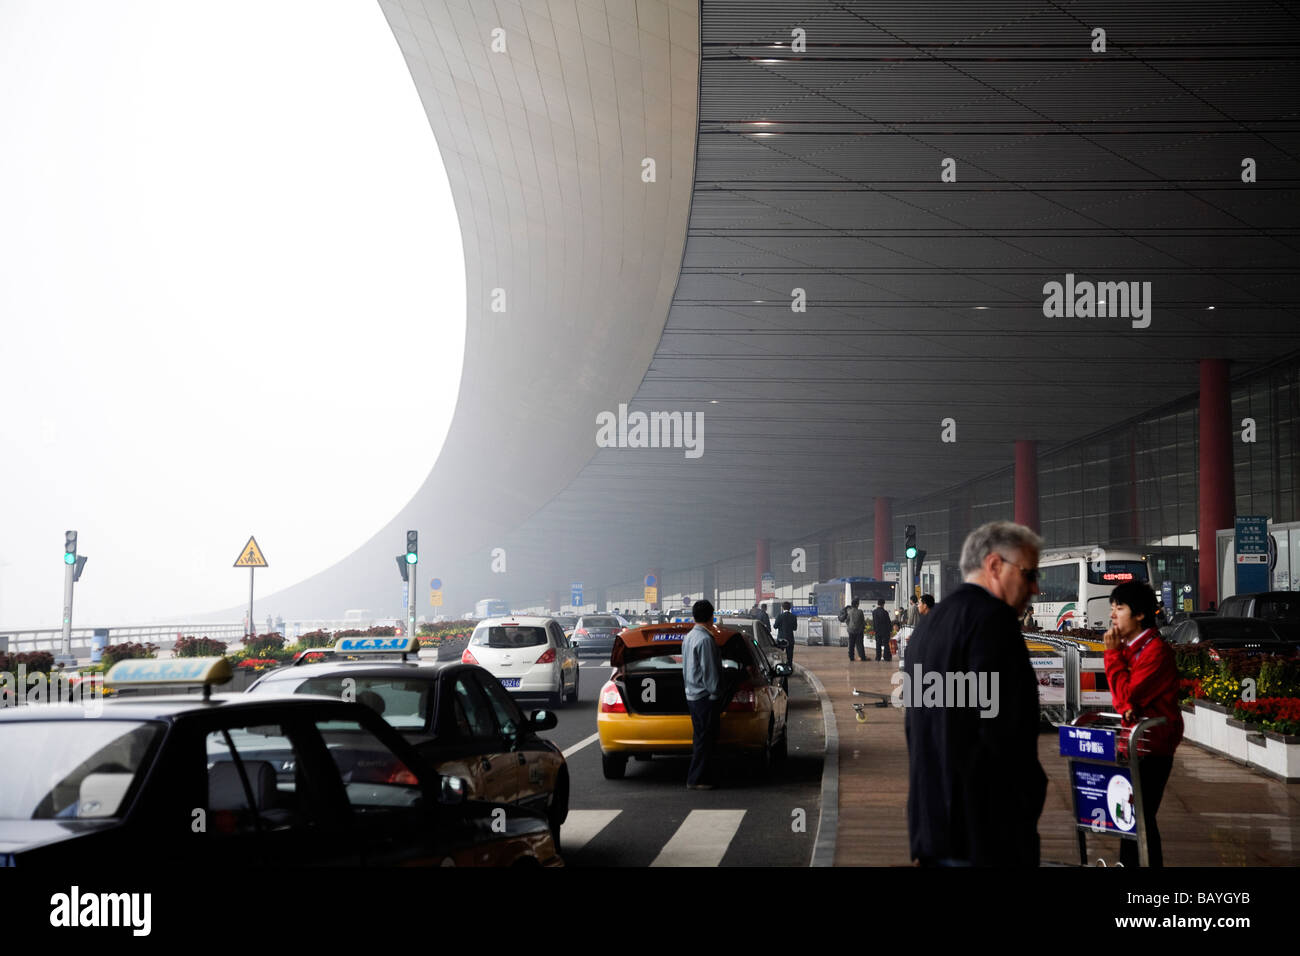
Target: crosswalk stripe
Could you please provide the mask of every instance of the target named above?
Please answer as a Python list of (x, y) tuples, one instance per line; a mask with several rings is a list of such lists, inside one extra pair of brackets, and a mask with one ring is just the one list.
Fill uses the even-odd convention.
[(566, 760), (574, 754), (599, 739), (599, 732), (596, 732), (573, 745), (563, 751), (562, 755)]
[(650, 866), (656, 867), (679, 866), (713, 867), (719, 865), (736, 834), (746, 813), (746, 810), (692, 810)]
[(623, 811), (619, 810), (570, 810), (561, 829), (561, 845), (564, 853), (576, 852), (597, 835)]

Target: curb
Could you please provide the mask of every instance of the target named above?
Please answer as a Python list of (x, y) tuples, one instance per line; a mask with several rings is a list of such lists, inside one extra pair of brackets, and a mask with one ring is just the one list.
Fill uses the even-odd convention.
[(838, 732), (832, 704), (824, 686), (813, 671), (800, 664), (795, 664), (797, 672), (812, 685), (820, 700), (825, 728), (825, 748), (821, 787), (819, 819), (810, 867), (830, 867), (834, 865), (838, 824), (838, 757), (839, 747)]

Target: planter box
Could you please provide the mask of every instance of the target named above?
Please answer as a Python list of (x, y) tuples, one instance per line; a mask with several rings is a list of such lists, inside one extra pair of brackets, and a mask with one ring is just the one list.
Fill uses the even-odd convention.
[(1269, 731), (1260, 731), (1257, 725), (1247, 724), (1232, 717), (1228, 708), (1211, 702), (1196, 701), (1190, 713), (1186, 706), (1182, 707), (1184, 719), (1184, 740), (1288, 782), (1300, 782), (1300, 736), (1288, 736)]

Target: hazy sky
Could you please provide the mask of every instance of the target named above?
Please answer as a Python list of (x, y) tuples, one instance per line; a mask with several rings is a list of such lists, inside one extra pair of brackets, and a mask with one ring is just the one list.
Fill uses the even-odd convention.
[[(259, 597), (290, 585), (344, 557), (398, 512), (428, 475), (449, 424), (461, 370), (465, 317), (463, 252), (443, 165), (397, 44), (374, 0), (165, 0), (0, 0), (0, 628), (58, 626), (62, 602), (64, 530), (76, 528), (89, 563), (76, 591), (75, 626), (147, 623), (247, 602), (248, 571), (231, 568), (249, 534), (255, 534), (271, 566), (256, 573)], [(396, 397), (418, 381), (415, 412)]]

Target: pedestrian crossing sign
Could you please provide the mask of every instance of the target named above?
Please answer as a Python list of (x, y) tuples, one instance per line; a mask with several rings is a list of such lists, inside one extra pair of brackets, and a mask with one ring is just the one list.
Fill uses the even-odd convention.
[(253, 536), (251, 536), (242, 550), (239, 557), (233, 567), (268, 567), (268, 564)]

